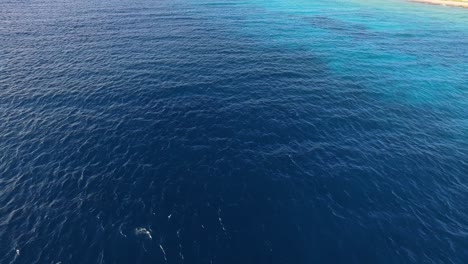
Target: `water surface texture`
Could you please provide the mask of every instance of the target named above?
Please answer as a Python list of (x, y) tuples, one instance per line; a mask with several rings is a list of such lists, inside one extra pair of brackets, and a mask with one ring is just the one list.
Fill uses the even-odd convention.
[(1, 0), (0, 5), (0, 263), (152, 263), (223, 264), (274, 263), (295, 264), (326, 263), (468, 263), (468, 10), (411, 3), (398, 0), (242, 0), (83, 0)]

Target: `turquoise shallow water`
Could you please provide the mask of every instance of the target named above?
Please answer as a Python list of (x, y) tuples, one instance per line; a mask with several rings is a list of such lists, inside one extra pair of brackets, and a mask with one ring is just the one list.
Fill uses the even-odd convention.
[(226, 263), (468, 263), (468, 81), (468, 10), (419, 4), (403, 1), (363, 0), (269, 0), (171, 0), (104, 1), (36, 0), (30, 1), (0, 1), (0, 263)]
[(266, 12), (252, 15), (252, 27), (245, 22), (240, 26), (250, 32), (254, 27), (255, 34), (268, 44), (307, 50), (312, 54), (324, 61), (332, 72), (347, 78), (366, 78), (377, 86), (379, 91), (394, 99), (408, 101), (408, 103), (435, 103), (451, 93), (467, 92), (460, 88), (467, 85), (467, 50), (466, 46), (468, 19), (465, 9), (420, 4), (405, 1), (259, 1), (255, 4)]

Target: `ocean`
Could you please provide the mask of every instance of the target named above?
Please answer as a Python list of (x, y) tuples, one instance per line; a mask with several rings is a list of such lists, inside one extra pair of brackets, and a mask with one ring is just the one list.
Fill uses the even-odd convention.
[(468, 9), (419, 4), (400, 0), (97, 0), (1, 0), (0, 5), (0, 263), (119, 263), (254, 264), (367, 263), (468, 263)]

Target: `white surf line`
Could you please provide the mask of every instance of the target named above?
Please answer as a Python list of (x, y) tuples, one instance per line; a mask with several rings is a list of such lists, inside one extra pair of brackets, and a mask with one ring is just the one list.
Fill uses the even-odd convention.
[(446, 6), (461, 7), (468, 8), (468, 2), (453, 1), (447, 0), (409, 0), (412, 2), (424, 3), (429, 4), (439, 5)]

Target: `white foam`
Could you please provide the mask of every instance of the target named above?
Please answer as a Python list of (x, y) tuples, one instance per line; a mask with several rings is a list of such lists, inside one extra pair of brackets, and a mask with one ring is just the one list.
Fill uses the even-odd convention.
[(165, 251), (162, 245), (160, 244), (159, 246), (163, 254), (165, 261), (167, 262), (166, 252)]
[(142, 228), (136, 228), (135, 230), (135, 234), (138, 235), (143, 235), (150, 239), (152, 239), (152, 237), (151, 233), (148, 229), (144, 228), (140, 227)]

